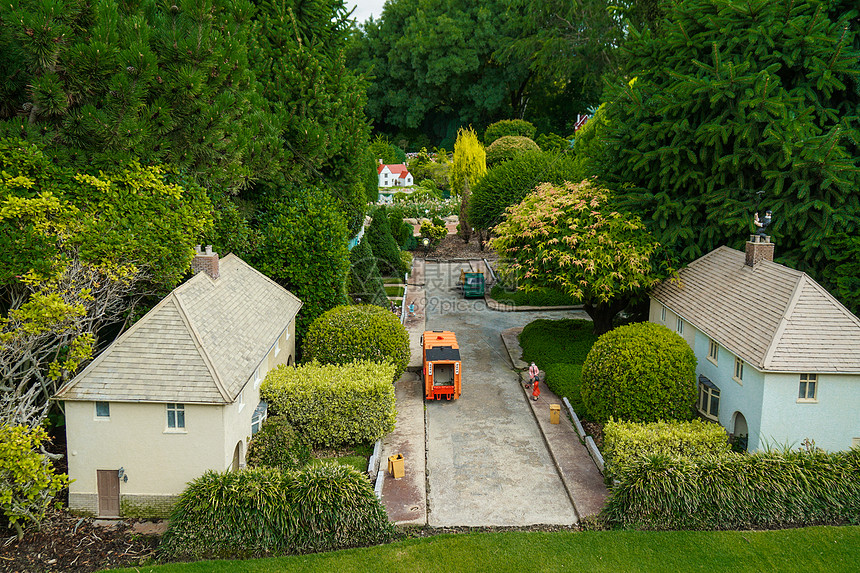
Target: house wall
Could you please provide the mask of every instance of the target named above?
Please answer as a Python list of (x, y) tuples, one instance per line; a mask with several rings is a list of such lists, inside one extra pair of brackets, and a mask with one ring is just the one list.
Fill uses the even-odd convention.
[[(207, 469), (223, 470), (225, 457), (222, 416), (223, 406), (185, 404), (185, 431), (168, 430), (166, 405), (162, 403), (110, 403), (110, 419), (96, 419), (94, 401), (80, 402), (65, 402), (67, 429), (75, 431), (67, 431), (69, 474), (74, 481), (70, 484), (69, 506), (73, 511), (98, 515), (97, 470), (117, 470), (122, 467), (128, 477), (128, 482), (120, 481), (121, 510), (124, 515), (153, 515), (169, 510), (175, 496), (182, 492), (187, 482), (199, 476)], [(129, 506), (138, 506), (138, 511), (130, 511)]]
[[(677, 323), (678, 317), (684, 319), (666, 307), (666, 319), (662, 321), (662, 314), (663, 304), (651, 298), (649, 314), (649, 321), (654, 323), (661, 324), (673, 331), (677, 332)], [(684, 331), (681, 335), (695, 351), (695, 328), (689, 322), (685, 320)]]
[(785, 374), (767, 373), (765, 387), (765, 399), (769, 407), (763, 412), (761, 435), (773, 445), (788, 445), (794, 448), (800, 447), (806, 438), (814, 440), (816, 446), (829, 451), (845, 450), (852, 447), (852, 438), (860, 438), (860, 375), (837, 375), (819, 374), (818, 380), (817, 402), (798, 402), (798, 394), (800, 377), (799, 373)]
[(201, 405), (185, 404), (185, 431), (167, 430), (167, 406), (162, 403), (132, 403), (110, 402), (110, 419), (96, 419), (94, 402), (65, 402), (67, 430), (69, 476), (74, 480), (70, 486), (69, 509), (80, 513), (98, 515), (97, 470), (118, 470), (121, 466), (129, 478), (127, 482), (120, 481), (121, 516), (166, 517), (177, 497), (189, 482), (208, 470), (223, 471), (232, 467), (236, 445), (241, 442), (239, 465), (244, 466), (250, 436), (253, 413), (259, 402), (259, 386), (267, 372), (279, 364), (295, 364), (295, 323), (291, 322), (260, 364), (259, 375), (252, 373), (241, 393), (245, 403), (238, 399), (230, 405)]

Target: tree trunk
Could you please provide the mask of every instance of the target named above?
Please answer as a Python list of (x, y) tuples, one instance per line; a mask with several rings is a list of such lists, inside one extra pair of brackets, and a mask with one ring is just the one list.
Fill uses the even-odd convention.
[(627, 299), (613, 299), (606, 303), (599, 303), (595, 305), (588, 303), (584, 304), (584, 310), (592, 320), (594, 326), (593, 329), (594, 334), (599, 336), (613, 329), (613, 321), (616, 315), (627, 306)]

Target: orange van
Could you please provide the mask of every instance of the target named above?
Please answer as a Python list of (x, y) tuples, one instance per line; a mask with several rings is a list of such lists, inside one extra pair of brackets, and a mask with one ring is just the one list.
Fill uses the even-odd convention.
[(462, 367), (459, 349), (455, 334), (449, 331), (425, 331), (421, 339), (423, 350), (423, 374), (425, 389), (425, 398), (429, 400), (444, 398), (448, 400), (459, 398), (461, 393), (461, 381)]

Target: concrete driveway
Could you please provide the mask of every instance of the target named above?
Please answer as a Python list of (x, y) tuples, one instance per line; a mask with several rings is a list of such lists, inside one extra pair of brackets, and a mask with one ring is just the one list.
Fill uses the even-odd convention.
[(577, 520), (575, 512), (502, 344), (499, 332), (510, 327), (523, 326), (538, 318), (584, 318), (582, 311), (504, 312), (488, 310), (483, 299), (464, 300), (454, 289), (460, 270), (468, 267), (467, 263), (428, 263), (425, 268), (426, 330), (451, 330), (456, 333), (463, 363), (462, 396), (456, 401), (427, 401), (425, 406), (428, 522), (429, 526), (519, 526), (535, 524), (574, 524)]

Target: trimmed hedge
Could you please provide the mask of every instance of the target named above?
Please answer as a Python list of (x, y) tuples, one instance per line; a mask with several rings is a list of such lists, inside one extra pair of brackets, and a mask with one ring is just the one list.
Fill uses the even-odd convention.
[(597, 338), (593, 333), (593, 323), (587, 320), (569, 319), (554, 320), (546, 319), (537, 319), (528, 324), (519, 335), (520, 344), (523, 350), (522, 360), (527, 362), (535, 361), (538, 366), (558, 363), (579, 364), (583, 363)]
[(578, 364), (555, 363), (547, 365), (543, 368), (545, 375), (545, 384), (550, 390), (560, 397), (567, 397), (573, 409), (581, 419), (591, 420), (591, 417), (581, 398), (582, 370), (582, 365)]
[(398, 379), (406, 369), (411, 353), (408, 333), (398, 318), (386, 308), (370, 305), (353, 305), (336, 307), (325, 313), (312, 323), (304, 340), (303, 355), (306, 361), (315, 360), (323, 364), (344, 364), (359, 360), (369, 360), (377, 362), (391, 362), (395, 367), (393, 380)]
[(730, 451), (730, 447), (725, 429), (718, 424), (696, 419), (689, 421), (660, 421), (646, 424), (618, 421), (610, 419), (603, 428), (604, 445), (602, 450), (608, 474), (618, 474), (634, 460), (646, 456), (658, 454), (695, 457), (707, 454), (723, 454)]
[(491, 169), (473, 186), (469, 206), (468, 220), (474, 228), (489, 229), (502, 221), (507, 207), (518, 204), (539, 184), (543, 182), (561, 184), (567, 181), (582, 181), (581, 171), (575, 167), (574, 157), (569, 154), (535, 151), (530, 151)]
[(298, 469), (303, 467), (311, 461), (311, 452), (306, 439), (296, 431), (283, 416), (274, 416), (268, 418), (263, 424), (259, 432), (253, 436), (248, 449), (247, 460), (249, 466), (256, 467), (262, 466), (279, 468), (283, 470)]
[(170, 518), (170, 527), (164, 536), (159, 551), (162, 556), (176, 560), (194, 560), (220, 558), (241, 558), (332, 550), (383, 543), (393, 538), (395, 532), (366, 477), (351, 467), (335, 464), (326, 464), (288, 472), (270, 468), (255, 468), (234, 472), (217, 473), (210, 471), (190, 483), (177, 502)]
[(566, 293), (548, 288), (539, 288), (527, 291), (523, 290), (519, 290), (511, 291), (506, 287), (500, 284), (495, 284), (491, 289), (490, 297), (500, 302), (509, 303), (515, 306), (566, 306), (579, 305), (580, 301), (576, 300)]
[(514, 119), (510, 120), (501, 120), (489, 125), (485, 131), (483, 141), (487, 147), (500, 138), (506, 136), (522, 136), (532, 139), (535, 137), (536, 127), (531, 123), (525, 120), (519, 119)]
[(486, 150), (486, 165), (489, 167), (495, 166), (512, 159), (528, 151), (540, 151), (540, 147), (533, 140), (528, 137), (518, 136), (505, 136), (498, 139), (488, 146)]
[(297, 431), (305, 437), (312, 446), (338, 447), (342, 445), (375, 441), (393, 430), (396, 416), (394, 387), (392, 383), (394, 368), (391, 364), (363, 361), (357, 361), (343, 365), (325, 365), (315, 362), (294, 368), (281, 365), (268, 373), (261, 387), (261, 395), (278, 415), (284, 416)]
[(610, 417), (637, 422), (650, 422), (669, 419), (691, 419), (696, 396), (696, 358), (692, 350), (682, 337), (662, 325), (644, 322), (622, 326), (600, 336), (591, 349), (583, 365), (582, 399), (597, 422), (606, 422)]
[(831, 453), (795, 451), (738, 454), (706, 455), (695, 458), (656, 454), (631, 462), (616, 478), (620, 481), (613, 489), (601, 516), (612, 524), (624, 527), (648, 529), (748, 529), (792, 527), (826, 524), (860, 523), (860, 448), (851, 451)]

